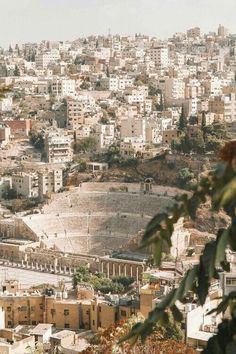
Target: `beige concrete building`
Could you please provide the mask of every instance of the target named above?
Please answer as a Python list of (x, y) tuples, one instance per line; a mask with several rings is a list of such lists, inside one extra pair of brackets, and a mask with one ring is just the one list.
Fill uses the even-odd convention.
[(177, 138), (177, 130), (175, 129), (167, 129), (162, 132), (162, 143), (165, 145), (171, 145), (172, 141)]
[(0, 146), (4, 146), (5, 144), (9, 143), (11, 134), (11, 130), (9, 126), (8, 125), (4, 123), (0, 123)]
[(218, 115), (223, 114), (224, 116), (224, 120), (228, 123), (235, 121), (236, 121), (236, 97), (235, 93), (230, 93), (229, 95), (221, 96), (217, 96), (209, 100), (209, 111), (218, 114)]
[(16, 190), (17, 194), (27, 198), (37, 197), (38, 195), (38, 177), (34, 174), (32, 174), (24, 173), (23, 172), (12, 176), (12, 188)]
[(69, 162), (72, 160), (73, 154), (72, 148), (71, 143), (72, 145), (72, 140), (71, 136), (63, 134), (63, 132), (61, 131), (54, 131), (56, 132), (51, 132), (46, 135), (45, 140), (45, 150), (47, 158), (48, 163), (64, 163)]
[(38, 173), (38, 182), (39, 196), (42, 200), (45, 195), (46, 195), (57, 192), (63, 187), (63, 172), (60, 168), (55, 170), (48, 170), (41, 172)]

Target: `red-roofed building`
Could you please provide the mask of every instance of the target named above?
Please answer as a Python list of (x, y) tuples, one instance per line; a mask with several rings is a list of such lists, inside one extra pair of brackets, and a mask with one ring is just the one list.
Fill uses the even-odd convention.
[(11, 130), (11, 134), (15, 136), (17, 135), (20, 136), (28, 136), (31, 129), (32, 124), (30, 119), (25, 119), (27, 120), (8, 120), (3, 122), (9, 126)]

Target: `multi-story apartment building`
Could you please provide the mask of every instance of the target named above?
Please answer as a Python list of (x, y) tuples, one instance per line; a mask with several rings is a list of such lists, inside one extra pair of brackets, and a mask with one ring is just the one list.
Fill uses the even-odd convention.
[(105, 150), (114, 142), (115, 134), (115, 129), (114, 124), (106, 124), (108, 125), (102, 124), (98, 124), (93, 128), (95, 128), (95, 132), (93, 134), (97, 142), (97, 147), (101, 152), (101, 150)]
[(129, 117), (129, 118), (121, 120), (120, 126), (121, 126), (120, 130), (120, 134), (121, 138), (130, 137), (141, 137), (145, 142), (146, 138), (146, 130), (145, 132), (146, 126), (146, 122), (144, 118), (133, 117)]
[(158, 46), (150, 48), (150, 59), (154, 62), (157, 67), (168, 67), (169, 63), (169, 55), (168, 48), (164, 46)]
[(209, 104), (209, 111), (214, 113), (218, 115), (222, 115), (224, 116), (224, 120), (228, 123), (235, 121), (236, 121), (236, 98), (235, 93), (231, 93), (231, 94), (223, 96), (217, 96), (213, 98), (210, 99)]
[(54, 95), (63, 97), (68, 96), (74, 96), (75, 94), (75, 90), (76, 86), (75, 84), (75, 80), (71, 79), (59, 79), (57, 78), (53, 80), (51, 84), (51, 91)]
[(45, 68), (50, 64), (55, 62), (59, 60), (60, 60), (60, 54), (58, 50), (55, 49), (53, 50), (41, 53), (38, 53), (35, 58), (36, 66), (38, 68), (44, 69)]
[(114, 91), (118, 91), (119, 87), (119, 78), (117, 77), (104, 77), (106, 78), (102, 78), (100, 82), (102, 91), (103, 90)]
[(36, 174), (23, 173), (19, 173), (17, 174), (13, 174), (12, 177), (12, 188), (16, 190), (17, 194), (27, 198), (37, 197), (38, 195), (38, 178)]
[(226, 38), (224, 37), (228, 36), (229, 32), (227, 28), (220, 24), (218, 27), (218, 31), (217, 32), (219, 37)]
[(85, 111), (84, 108), (84, 104), (80, 101), (76, 100), (73, 100), (69, 99), (71, 100), (67, 100), (67, 127), (73, 130), (76, 130), (80, 128), (81, 124), (85, 123), (84, 122), (84, 115)]
[(73, 155), (72, 146), (71, 148), (72, 140), (72, 139), (70, 135), (66, 135), (59, 131), (54, 131), (56, 132), (51, 132), (47, 134), (46, 133), (45, 142), (45, 149), (47, 160), (50, 163), (61, 163), (70, 162), (72, 159)]
[(167, 78), (165, 92), (166, 98), (168, 98), (181, 99), (185, 97), (185, 82), (181, 80), (174, 78), (169, 78), (168, 80)]
[[(120, 319), (128, 317), (138, 311), (139, 304), (129, 299), (116, 300), (100, 297), (94, 295), (94, 291), (90, 285), (79, 285), (76, 296), (68, 296), (66, 291), (54, 293), (48, 295), (44, 293), (31, 291), (27, 292), (20, 291), (17, 282), (10, 282), (10, 289), (0, 294), (0, 306), (3, 310), (3, 315), (5, 315), (5, 324), (7, 328), (13, 328), (19, 325), (36, 325), (40, 323), (52, 324), (57, 329), (66, 329), (75, 330), (84, 329), (97, 331), (99, 327), (106, 328)], [(2, 288), (9, 288), (8, 282), (2, 283)]]
[(38, 182), (39, 196), (42, 200), (44, 196), (49, 194), (53, 192), (58, 192), (63, 186), (63, 172), (60, 168), (55, 170), (48, 170), (41, 172), (38, 173)]
[(133, 137), (129, 138), (127, 137), (125, 138), (124, 138), (120, 145), (120, 152), (123, 157), (130, 158), (136, 158), (137, 156), (141, 156), (142, 154), (145, 150), (146, 143), (144, 142), (142, 138), (137, 138)]

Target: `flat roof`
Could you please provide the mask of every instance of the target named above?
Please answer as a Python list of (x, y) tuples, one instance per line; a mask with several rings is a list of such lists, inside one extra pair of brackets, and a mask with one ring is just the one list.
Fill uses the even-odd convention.
[(56, 333), (52, 335), (51, 334), (51, 338), (59, 339), (64, 338), (73, 334), (75, 334), (75, 332), (73, 331), (67, 330), (63, 330), (61, 331)]
[(214, 335), (216, 334), (214, 333), (201, 331), (197, 331), (192, 334), (193, 335), (188, 336), (188, 338), (199, 340), (206, 341), (206, 342)]
[(52, 324), (40, 323), (42, 324), (38, 324), (31, 332), (31, 334), (37, 335), (41, 335), (45, 334), (48, 330), (52, 328), (53, 325)]

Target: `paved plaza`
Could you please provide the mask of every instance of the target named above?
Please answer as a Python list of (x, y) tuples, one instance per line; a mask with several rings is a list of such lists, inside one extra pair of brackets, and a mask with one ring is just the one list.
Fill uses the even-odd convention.
[(71, 287), (72, 281), (71, 277), (67, 276), (52, 274), (34, 271), (16, 268), (11, 267), (7, 266), (0, 266), (0, 282), (4, 281), (5, 279), (10, 280), (17, 280), (19, 281), (21, 285), (21, 289), (26, 289), (34, 285), (37, 285), (45, 283), (54, 284), (58, 284), (58, 282), (64, 280), (67, 286), (67, 287)]

